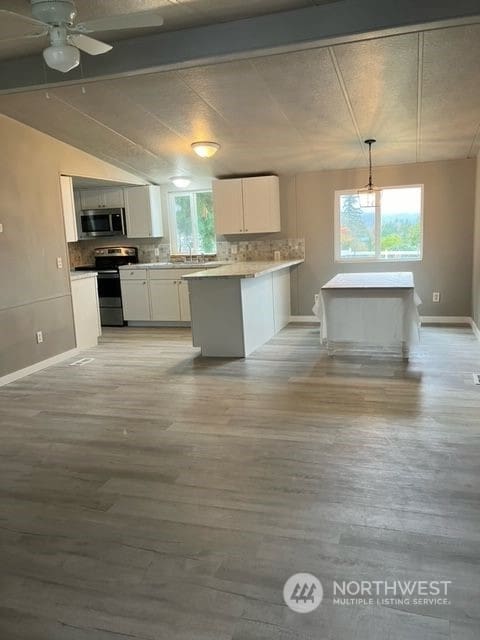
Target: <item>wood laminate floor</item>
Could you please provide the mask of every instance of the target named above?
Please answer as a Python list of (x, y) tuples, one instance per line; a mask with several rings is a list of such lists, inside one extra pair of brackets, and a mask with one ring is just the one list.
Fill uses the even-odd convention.
[[(188, 329), (114, 329), (106, 331), (100, 347), (81, 354), (95, 359), (84, 366), (61, 364), (0, 389), (1, 448), (0, 453), (0, 639), (7, 640), (477, 640), (480, 636), (480, 386), (473, 386), (472, 371), (480, 371), (480, 345), (467, 328), (423, 328), (422, 343), (407, 363), (382, 359), (329, 359), (318, 343), (318, 330), (311, 326), (291, 326), (246, 360), (201, 359), (191, 345)], [(332, 580), (451, 580), (448, 606), (341, 606), (333, 604)], [(293, 572), (309, 571), (321, 579), (326, 596), (316, 612), (303, 615), (290, 611), (282, 601), (283, 583)]]

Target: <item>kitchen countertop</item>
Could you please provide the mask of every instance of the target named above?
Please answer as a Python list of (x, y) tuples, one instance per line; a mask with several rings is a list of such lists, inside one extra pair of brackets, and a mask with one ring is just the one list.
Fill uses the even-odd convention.
[(322, 287), (322, 290), (329, 289), (389, 289), (406, 288), (404, 289), (414, 288), (414, 281), (412, 272), (381, 272), (375, 273), (372, 272), (368, 273), (342, 273), (335, 276)]
[(224, 261), (212, 261), (210, 262), (204, 262), (200, 263), (192, 262), (175, 262), (141, 263), (126, 265), (119, 267), (120, 270), (126, 270), (141, 269), (145, 270), (154, 269), (210, 269), (226, 265), (231, 263)]
[(207, 278), (256, 278), (267, 274), (303, 263), (303, 259), (296, 260), (264, 261), (237, 262), (224, 265), (212, 270), (205, 270), (182, 276), (182, 279), (189, 280), (193, 280)]
[(84, 279), (86, 278), (97, 277), (98, 273), (97, 271), (75, 271), (71, 270), (70, 273), (70, 280), (73, 281)]

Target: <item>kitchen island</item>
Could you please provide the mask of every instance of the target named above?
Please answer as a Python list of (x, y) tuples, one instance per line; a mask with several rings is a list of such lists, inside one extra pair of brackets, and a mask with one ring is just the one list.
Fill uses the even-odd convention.
[(188, 282), (189, 290), (193, 345), (201, 348), (202, 355), (209, 357), (245, 357), (269, 340), (288, 323), (290, 315), (290, 269), (302, 263), (304, 260), (287, 260), (283, 261), (247, 262), (233, 263), (210, 270), (200, 271), (186, 275), (181, 278)]

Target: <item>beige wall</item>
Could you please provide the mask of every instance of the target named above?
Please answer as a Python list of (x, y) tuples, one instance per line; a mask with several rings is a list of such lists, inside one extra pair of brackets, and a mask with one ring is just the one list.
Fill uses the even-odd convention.
[(473, 298), (472, 305), (473, 307), (472, 316), (478, 328), (480, 328), (480, 151), (477, 157), (476, 174), (475, 212), (474, 237), (473, 275)]
[[(334, 190), (353, 189), (366, 182), (365, 169), (313, 172), (281, 177), (282, 235), (293, 237), (305, 237), (306, 262), (293, 274), (292, 297), (292, 314), (310, 315), (314, 296), (323, 284), (338, 272), (349, 271), (388, 271), (413, 270), (418, 292), (423, 301), (420, 311), (422, 315), (437, 316), (471, 316), (472, 266), (472, 245), (476, 159), (381, 167), (374, 169), (375, 184), (388, 186), (424, 183), (424, 235), (423, 258), (422, 262), (372, 263), (356, 264), (334, 263)], [(441, 303), (432, 303), (432, 291), (441, 291)]]
[[(75, 346), (66, 245), (64, 231), (59, 182), (60, 174), (102, 178), (140, 184), (145, 181), (9, 118), (0, 115), (0, 136), (3, 151), (0, 155), (0, 222), (4, 226), (0, 237), (0, 376), (23, 368), (72, 348)], [(35, 334), (36, 330), (43, 330), (44, 344), (36, 345)], [(62, 257), (64, 268), (59, 270), (56, 265), (56, 257)]]

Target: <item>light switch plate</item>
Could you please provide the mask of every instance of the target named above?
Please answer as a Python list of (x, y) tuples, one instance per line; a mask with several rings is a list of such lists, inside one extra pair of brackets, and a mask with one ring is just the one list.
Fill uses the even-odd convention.
[(4, 224), (0, 223), (0, 233), (3, 233), (3, 225)]
[(61, 257), (57, 257), (56, 263), (57, 261), (57, 267), (58, 269), (62, 269), (63, 267), (63, 262)]

